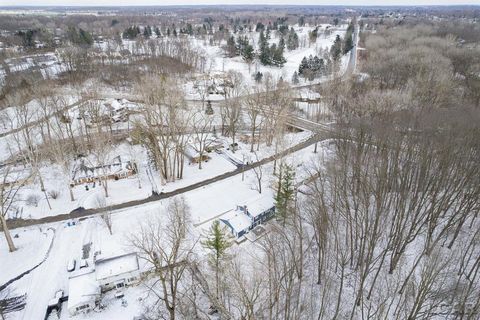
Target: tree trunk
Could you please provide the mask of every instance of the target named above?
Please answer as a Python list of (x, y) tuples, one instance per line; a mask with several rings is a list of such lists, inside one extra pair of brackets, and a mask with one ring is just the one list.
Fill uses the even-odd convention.
[(0, 220), (5, 237), (9, 248), (9, 252), (12, 252), (16, 250), (16, 248), (13, 242), (13, 240), (10, 234), (6, 221), (5, 216), (2, 215), (4, 214), (0, 214)]

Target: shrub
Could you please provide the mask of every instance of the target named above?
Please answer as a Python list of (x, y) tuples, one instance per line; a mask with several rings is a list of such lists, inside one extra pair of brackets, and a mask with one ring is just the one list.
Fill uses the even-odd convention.
[(37, 207), (39, 203), (40, 199), (40, 196), (37, 194), (31, 194), (27, 196), (26, 200), (26, 204), (30, 206), (34, 206)]

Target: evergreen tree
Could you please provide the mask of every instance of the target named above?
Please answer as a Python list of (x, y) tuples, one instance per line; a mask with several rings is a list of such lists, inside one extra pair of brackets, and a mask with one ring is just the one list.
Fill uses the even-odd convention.
[(155, 33), (157, 37), (160, 37), (161, 35), (160, 29), (157, 27), (155, 27)]
[(343, 54), (345, 54), (349, 52), (353, 47), (353, 37), (354, 27), (353, 23), (350, 23), (348, 27), (344, 38), (343, 49)]
[(262, 81), (263, 75), (261, 72), (257, 72), (254, 77), (254, 80), (258, 83)]
[(143, 34), (145, 38), (150, 38), (152, 34), (152, 30), (150, 26), (148, 26), (144, 28), (144, 32)]
[(305, 20), (304, 16), (300, 16), (302, 17), (299, 17), (298, 21), (298, 25), (301, 27), (303, 27), (305, 24)]
[(275, 203), (277, 220), (281, 222), (284, 226), (288, 220), (292, 202), (294, 199), (295, 190), (294, 185), (294, 171), (291, 166), (283, 164), (280, 168), (279, 178), (278, 182), (277, 193), (275, 199)]
[(126, 39), (131, 39), (131, 40), (135, 39), (140, 32), (139, 28), (136, 26), (129, 26), (123, 33), (123, 38)]
[(306, 57), (304, 57), (301, 62), (299, 68), (298, 73), (301, 75), (303, 75), (305, 70), (309, 68), (308, 61)]
[(334, 43), (331, 48), (331, 55), (333, 60), (336, 61), (340, 58), (342, 51), (342, 43), (341, 39), (339, 35), (337, 35), (335, 41), (334, 39)]
[(259, 48), (260, 52), (259, 57), (260, 63), (264, 65), (268, 65), (271, 63), (270, 58), (270, 50), (267, 39), (266, 38), (263, 31), (260, 32), (259, 41)]
[(227, 251), (232, 245), (226, 230), (222, 226), (218, 220), (215, 220), (212, 224), (206, 236), (205, 235), (205, 240), (201, 242), (204, 247), (209, 251), (209, 261), (210, 265), (214, 268), (215, 273), (216, 291), (217, 299), (219, 295), (219, 277), (221, 266), (222, 261), (227, 258)]
[(227, 39), (226, 52), (228, 57), (233, 57), (237, 55), (237, 49), (235, 39), (233, 35)]
[(248, 44), (244, 47), (244, 48), (242, 52), (242, 57), (246, 63), (252, 63), (255, 57), (254, 49), (252, 45)]
[(315, 43), (317, 39), (318, 35), (318, 27), (315, 28), (315, 29), (309, 32), (309, 39), (310, 43)]
[(283, 38), (280, 41), (278, 46), (274, 45), (273, 43), (270, 49), (270, 53), (272, 54), (271, 60), (271, 64), (275, 65), (276, 66), (282, 67), (286, 61), (283, 54), (284, 54), (284, 48), (285, 46)]
[(294, 50), (298, 48), (299, 46), (299, 40), (298, 36), (293, 27), (292, 27), (289, 32), (288, 34), (287, 41), (287, 49), (290, 50)]
[(299, 77), (297, 72), (296, 70), (293, 74), (292, 79), (292, 83), (296, 85), (299, 83)]

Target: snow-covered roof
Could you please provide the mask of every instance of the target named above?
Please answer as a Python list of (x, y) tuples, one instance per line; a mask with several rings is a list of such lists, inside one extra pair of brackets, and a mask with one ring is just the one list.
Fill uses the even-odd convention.
[(263, 196), (262, 196), (258, 198), (245, 204), (247, 210), (252, 217), (255, 217), (259, 215), (272, 208), (274, 205), (271, 197)]
[(77, 164), (77, 169), (73, 172), (73, 176), (72, 180), (80, 179), (85, 178), (97, 178), (106, 175), (120, 174), (128, 171), (132, 169), (132, 165), (127, 156), (118, 156), (113, 159), (112, 163), (103, 166), (93, 167), (88, 167), (83, 163)]
[(128, 253), (122, 255), (104, 258), (98, 258), (95, 263), (96, 280), (99, 280), (126, 273), (139, 270), (138, 258), (136, 253)]
[(236, 231), (237, 233), (250, 227), (252, 223), (248, 216), (243, 213), (240, 209), (236, 209), (238, 210), (233, 210), (228, 212), (222, 217), (221, 221), (228, 225)]
[(74, 276), (69, 279), (69, 288), (68, 309), (71, 310), (76, 308), (87, 304), (94, 303), (96, 299), (100, 296), (101, 291), (100, 287), (96, 281), (94, 272), (91, 269), (90, 272)]

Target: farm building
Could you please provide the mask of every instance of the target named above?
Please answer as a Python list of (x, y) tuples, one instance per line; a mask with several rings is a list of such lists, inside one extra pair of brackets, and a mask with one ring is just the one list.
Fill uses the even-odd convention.
[(271, 199), (265, 198), (260, 198), (241, 206), (237, 206), (237, 208), (226, 213), (220, 220), (224, 224), (228, 227), (233, 235), (237, 238), (241, 237), (257, 226), (263, 223), (272, 217), (275, 213), (275, 208), (271, 202)]

